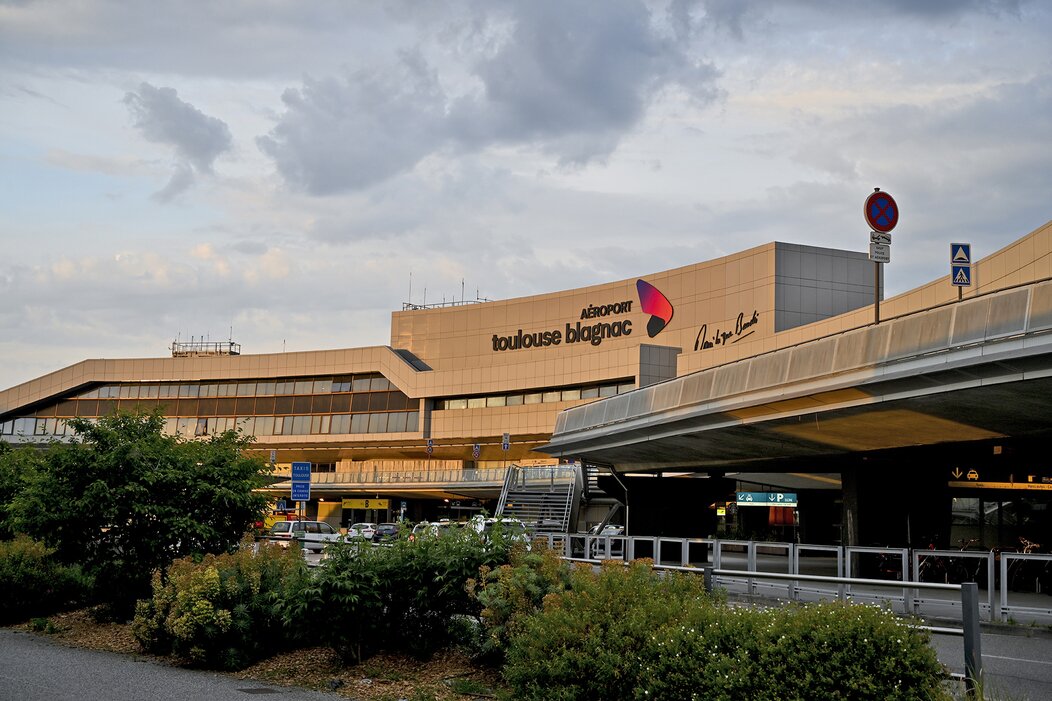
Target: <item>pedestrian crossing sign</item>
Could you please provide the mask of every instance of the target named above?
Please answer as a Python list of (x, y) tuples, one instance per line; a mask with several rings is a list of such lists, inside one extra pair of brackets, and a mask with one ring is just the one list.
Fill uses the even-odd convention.
[(962, 287), (971, 286), (971, 265), (951, 265), (951, 282), (953, 286)]

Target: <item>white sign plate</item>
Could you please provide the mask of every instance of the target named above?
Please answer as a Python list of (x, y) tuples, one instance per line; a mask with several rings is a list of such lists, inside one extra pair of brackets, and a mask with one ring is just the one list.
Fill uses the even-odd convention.
[(869, 250), (869, 259), (874, 262), (881, 263), (890, 263), (890, 245), (886, 244), (871, 243)]

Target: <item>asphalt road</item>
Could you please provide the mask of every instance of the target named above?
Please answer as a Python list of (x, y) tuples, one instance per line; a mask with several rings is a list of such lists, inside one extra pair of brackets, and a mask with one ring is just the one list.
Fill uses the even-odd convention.
[(135, 656), (73, 648), (56, 644), (41, 636), (9, 629), (0, 629), (0, 699), (24, 701), (180, 701), (199, 699), (214, 701), (244, 701), (257, 695), (282, 701), (332, 701), (343, 697), (333, 694), (270, 685), (209, 672), (189, 670), (167, 666)]
[[(1007, 701), (1043, 701), (1052, 698), (1052, 636), (1048, 632), (1034, 631), (1028, 636), (1025, 629), (1018, 631), (993, 632), (983, 629), (980, 645), (982, 653), (985, 697), (989, 699), (1003, 699)], [(963, 638), (957, 636), (937, 635), (931, 640), (940, 660), (953, 672), (964, 674)]]

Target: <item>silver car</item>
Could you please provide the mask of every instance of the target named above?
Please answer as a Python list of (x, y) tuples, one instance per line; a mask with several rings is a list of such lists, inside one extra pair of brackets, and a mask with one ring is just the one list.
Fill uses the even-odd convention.
[(328, 543), (341, 540), (342, 536), (333, 526), (323, 521), (279, 521), (274, 523), (267, 537), (271, 542), (275, 542), (285, 547), (294, 540), (300, 543), (302, 549), (320, 553)]

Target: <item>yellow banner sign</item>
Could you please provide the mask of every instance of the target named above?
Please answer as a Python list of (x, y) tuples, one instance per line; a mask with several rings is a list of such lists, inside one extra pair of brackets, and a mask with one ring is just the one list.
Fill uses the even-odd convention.
[(1052, 484), (1046, 483), (1016, 482), (995, 482), (973, 481), (961, 482), (963, 481), (949, 481), (948, 486), (952, 487), (978, 489), (1022, 490), (1031, 491), (1052, 491)]
[(389, 508), (390, 504), (390, 499), (357, 499), (343, 498), (342, 503), (343, 509), (377, 509), (384, 510)]

